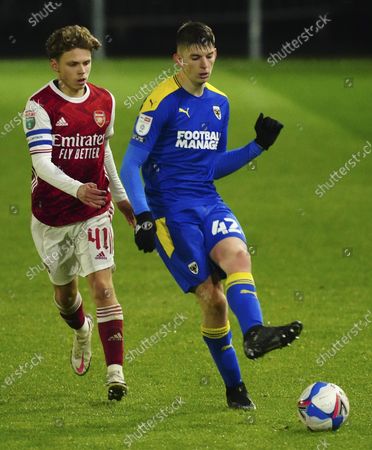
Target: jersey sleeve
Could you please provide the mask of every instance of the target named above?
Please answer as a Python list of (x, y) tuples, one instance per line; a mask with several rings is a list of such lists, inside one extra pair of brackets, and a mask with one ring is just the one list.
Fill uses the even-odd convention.
[(119, 178), (116, 168), (114, 160), (110, 146), (109, 141), (105, 141), (105, 154), (104, 161), (105, 167), (110, 183), (110, 188), (113, 198), (115, 202), (119, 202), (127, 199), (128, 198), (126, 194), (125, 190)]
[(147, 149), (149, 152), (153, 148), (166, 122), (167, 122), (171, 106), (170, 101), (166, 98), (161, 101), (156, 108), (153, 108), (151, 102), (152, 102), (151, 98), (147, 98), (142, 106), (139, 114), (136, 119), (130, 144)]
[(105, 139), (110, 139), (114, 134), (114, 130), (115, 112), (115, 99), (113, 95), (108, 91), (112, 99), (112, 104), (111, 119), (109, 124), (106, 130), (105, 135)]
[(49, 153), (52, 151), (52, 125), (48, 114), (40, 104), (33, 100), (28, 100), (23, 116), (23, 126), (30, 153), (30, 154)]
[(230, 114), (229, 105), (228, 99), (227, 101), (226, 99), (226, 104), (224, 116), (223, 121), (224, 119), (223, 129), (222, 127), (221, 136), (218, 144), (218, 148), (217, 148), (219, 152), (225, 152), (227, 149), (228, 128), (229, 118)]

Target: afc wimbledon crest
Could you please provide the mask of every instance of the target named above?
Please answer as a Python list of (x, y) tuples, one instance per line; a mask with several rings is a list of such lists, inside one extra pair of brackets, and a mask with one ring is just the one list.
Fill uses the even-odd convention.
[(99, 127), (103, 127), (106, 122), (106, 118), (105, 113), (104, 111), (99, 110), (94, 112), (94, 119), (96, 123)]
[(188, 265), (189, 270), (194, 274), (197, 275), (199, 271), (198, 264), (194, 261), (189, 264)]
[(218, 120), (221, 120), (222, 114), (221, 116), (221, 111), (219, 106), (213, 106), (213, 111), (215, 115)]

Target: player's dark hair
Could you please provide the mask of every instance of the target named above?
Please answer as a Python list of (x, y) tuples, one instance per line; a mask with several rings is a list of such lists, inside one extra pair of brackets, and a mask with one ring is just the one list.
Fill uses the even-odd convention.
[(179, 46), (184, 46), (188, 48), (194, 45), (200, 47), (204, 47), (215, 46), (215, 37), (213, 32), (211, 28), (204, 23), (198, 22), (189, 21), (180, 26), (177, 32), (176, 41), (177, 48)]
[(101, 45), (100, 41), (91, 34), (89, 30), (85, 27), (77, 25), (71, 25), (55, 30), (49, 37), (46, 42), (46, 52), (49, 59), (55, 58), (57, 59), (65, 52), (78, 48), (90, 50), (90, 51), (97, 50)]

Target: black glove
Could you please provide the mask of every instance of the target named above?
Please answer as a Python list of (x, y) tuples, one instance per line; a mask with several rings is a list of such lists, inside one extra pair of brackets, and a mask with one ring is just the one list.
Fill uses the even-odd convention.
[(146, 211), (142, 213), (137, 215), (136, 214), (135, 242), (139, 250), (143, 250), (144, 253), (151, 252), (155, 249), (155, 245), (156, 225), (150, 211)]
[(264, 118), (263, 113), (260, 113), (255, 125), (256, 137), (255, 142), (266, 150), (274, 143), (284, 125), (276, 120), (269, 117)]

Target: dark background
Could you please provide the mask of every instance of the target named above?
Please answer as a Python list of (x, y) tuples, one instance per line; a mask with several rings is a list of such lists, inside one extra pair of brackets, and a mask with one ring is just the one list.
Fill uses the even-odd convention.
[[(135, 56), (165, 56), (173, 52), (176, 28), (186, 20), (199, 20), (208, 23), (216, 32), (219, 54), (223, 56), (246, 56), (248, 52), (248, 1), (244, 0), (217, 1), (213, 0), (199, 0), (178, 1), (164, 0), (122, 1), (106, 0), (104, 9), (106, 20), (105, 30), (102, 36), (106, 43), (106, 53), (108, 57)], [(307, 27), (315, 23), (319, 15), (327, 15), (331, 20), (320, 33), (299, 48), (294, 54), (294, 58), (309, 57), (366, 57), (372, 55), (371, 21), (372, 17), (372, 2), (365, 0), (320, 1), (316, 0), (262, 0), (262, 49), (263, 57), (278, 50), (282, 44), (295, 38)], [(49, 34), (55, 29), (68, 24), (83, 24), (94, 32), (92, 17), (92, 0), (54, 1), (1, 0), (0, 13), (0, 56), (6, 58), (44, 56), (44, 43)], [(48, 3), (56, 8), (33, 27), (29, 21), (33, 14), (40, 13)]]

